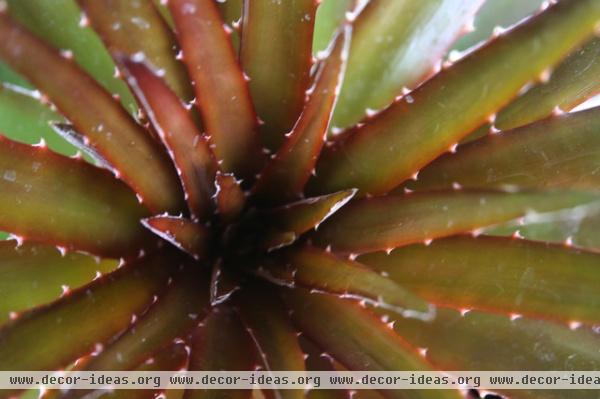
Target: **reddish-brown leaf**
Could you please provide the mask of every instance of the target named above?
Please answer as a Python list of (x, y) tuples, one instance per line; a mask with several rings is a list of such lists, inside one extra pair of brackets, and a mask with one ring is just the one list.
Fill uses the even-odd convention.
[(209, 250), (210, 233), (206, 226), (181, 217), (165, 215), (161, 215), (143, 219), (141, 221), (144, 226), (157, 235), (198, 260), (206, 258)]
[(2, 12), (0, 16), (0, 37), (4, 38), (0, 43), (0, 57), (29, 79), (74, 124), (77, 130), (89, 140), (89, 145), (112, 165), (117, 175), (131, 186), (152, 211), (158, 212), (169, 211), (177, 212), (182, 209), (183, 197), (177, 181), (175, 171), (164, 151), (141, 126), (137, 124), (111, 95), (73, 62), (61, 56), (58, 51), (48, 46)]
[(224, 220), (229, 221), (233, 220), (240, 214), (244, 207), (246, 202), (246, 195), (240, 186), (240, 182), (236, 180), (232, 174), (226, 174), (218, 172), (216, 176), (215, 183), (216, 188), (215, 199), (217, 210), (219, 214)]
[(207, 219), (211, 213), (214, 188), (213, 182), (217, 167), (216, 162), (207, 142), (196, 126), (188, 111), (173, 91), (145, 64), (127, 59), (120, 59), (128, 76), (127, 81), (137, 97), (170, 154), (176, 167), (185, 192), (185, 196), (192, 215), (194, 219)]
[(260, 166), (261, 153), (257, 131), (257, 120), (247, 84), (237, 60), (227, 31), (214, 0), (171, 0), (168, 5), (174, 19), (179, 41), (183, 51), (184, 62), (187, 66), (196, 92), (196, 103), (199, 107), (206, 131), (214, 145), (214, 153), (222, 163), (223, 172), (233, 172), (238, 177), (251, 178)]
[(325, 141), (334, 106), (343, 77), (350, 44), (351, 30), (350, 25), (344, 25), (334, 41), (327, 58), (324, 58), (315, 76), (315, 81), (303, 111), (287, 138), (272, 160), (266, 165), (253, 189), (253, 193), (260, 202), (277, 203), (298, 198), (315, 167), (320, 152)]

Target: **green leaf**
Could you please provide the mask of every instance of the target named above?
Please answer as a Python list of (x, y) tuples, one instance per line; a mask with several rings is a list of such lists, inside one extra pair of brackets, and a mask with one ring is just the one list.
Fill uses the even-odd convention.
[[(236, 371), (253, 370), (255, 363), (254, 345), (238, 316), (231, 308), (224, 306), (213, 308), (213, 310), (193, 333), (189, 369), (191, 371)], [(184, 399), (201, 399), (218, 398), (239, 399), (252, 398), (252, 390), (197, 390), (187, 391)]]
[(253, 193), (259, 201), (275, 202), (296, 199), (300, 196), (306, 183), (314, 170), (318, 157), (324, 144), (333, 109), (344, 73), (346, 61), (350, 44), (351, 30), (350, 25), (344, 25), (335, 39), (328, 55), (323, 61), (315, 75), (315, 80), (303, 111), (293, 128), (273, 158), (264, 168), (253, 189)]
[(177, 184), (176, 174), (167, 156), (152, 138), (111, 96), (88, 75), (73, 62), (63, 57), (56, 51), (45, 44), (3, 13), (0, 17), (0, 36), (12, 39), (0, 41), (0, 56), (24, 75), (52, 101), (56, 106), (90, 142), (91, 146), (113, 166), (121, 177), (125, 181), (141, 196), (146, 204), (154, 211), (179, 211), (183, 200), (180, 188)]
[(330, 43), (336, 31), (342, 24), (346, 18), (346, 13), (352, 11), (356, 4), (356, 0), (321, 0), (316, 11), (312, 47), (313, 53), (316, 57), (319, 52), (325, 50)]
[(335, 252), (360, 253), (381, 250), (385, 250), (413, 243), (422, 242), (429, 243), (432, 239), (468, 232), (499, 223), (518, 218), (527, 214), (553, 211), (598, 201), (598, 194), (582, 192), (558, 192), (548, 191), (507, 193), (503, 192), (476, 190), (427, 192), (370, 198), (352, 202), (325, 222), (314, 235), (315, 242), (324, 246), (330, 245)]
[(157, 235), (193, 257), (197, 260), (204, 260), (209, 254), (210, 244), (209, 246), (210, 232), (205, 225), (180, 217), (165, 215), (160, 215), (140, 220), (141, 223), (148, 229)]
[(123, 105), (132, 113), (138, 109), (133, 97), (125, 84), (121, 80), (114, 76), (115, 66), (108, 52), (95, 32), (84, 24), (85, 19), (82, 20), (81, 11), (75, 0), (55, 0), (51, 1), (43, 0), (8, 0), (10, 14), (30, 30), (56, 48), (72, 52), (74, 58), (78, 64), (98, 81), (106, 90), (119, 96)]
[(368, 109), (378, 110), (390, 104), (402, 91), (403, 87), (414, 87), (435, 72), (436, 67), (452, 44), (465, 30), (465, 26), (471, 22), (475, 13), (484, 0), (467, 0), (463, 1), (443, 0), (372, 0), (365, 6), (356, 19), (347, 72), (333, 119), (333, 125), (339, 127), (348, 127), (360, 121), (366, 114)]
[(257, 109), (258, 114), (264, 124), (261, 128), (264, 143), (272, 150), (276, 150), (284, 139), (284, 134), (291, 130), (302, 111), (305, 99), (305, 92), (310, 83), (310, 70), (312, 62), (312, 46), (314, 22), (317, 5), (316, 0), (274, 1), (264, 0), (245, 0), (242, 21), (242, 33), (240, 57), (243, 68), (250, 80), (249, 85), (253, 101)]
[(433, 159), (445, 152), (510, 100), (526, 83), (540, 75), (543, 70), (556, 64), (573, 49), (589, 37), (600, 19), (600, 2), (594, 0), (562, 1), (550, 7), (544, 12), (499, 37), (442, 72), (361, 126), (349, 131), (333, 146), (325, 149), (318, 166), (313, 191), (331, 191), (355, 186), (365, 193), (377, 194), (387, 192), (408, 178)]
[(292, 279), (285, 283), (292, 286), (301, 286), (314, 291), (332, 294), (341, 297), (359, 298), (380, 307), (387, 308), (410, 317), (432, 318), (435, 313), (435, 309), (426, 302), (390, 279), (366, 267), (362, 264), (354, 261), (340, 258), (315, 247), (306, 246), (299, 249), (289, 251), (283, 255), (280, 262), (266, 263), (261, 264), (263, 271), (274, 277), (284, 281), (286, 276), (291, 275)]
[[(266, 287), (259, 285), (245, 286), (238, 297), (238, 306), (243, 321), (258, 350), (264, 368), (268, 371), (305, 371), (304, 355), (299, 344), (296, 331), (292, 325), (287, 314), (279, 301), (275, 300), (269, 295), (265, 295), (267, 291)], [(276, 397), (283, 399), (301, 399), (305, 397), (301, 390), (281, 390)]]
[(239, 54), (240, 42), (240, 29), (238, 25), (241, 21), (243, 5), (243, 0), (222, 0), (217, 2), (221, 15), (225, 23), (229, 25), (232, 29), (230, 37), (232, 43), (236, 54)]
[(137, 366), (154, 353), (157, 349), (165, 346), (177, 338), (184, 338), (205, 316), (208, 312), (208, 273), (201, 271), (195, 264), (188, 264), (173, 277), (173, 281), (166, 290), (148, 310), (132, 324), (130, 328), (115, 341), (104, 348), (101, 353), (91, 359), (85, 366), (85, 370), (129, 370)]
[(164, 73), (164, 80), (175, 93), (182, 99), (188, 101), (193, 98), (193, 93), (185, 67), (175, 58), (178, 50), (174, 34), (152, 1), (143, 1), (137, 2), (113, 0), (77, 0), (86, 14), (95, 30), (100, 36), (113, 56), (118, 55), (126, 55), (132, 57), (143, 57), (154, 67)]
[(246, 201), (246, 195), (240, 186), (241, 182), (236, 180), (234, 176), (230, 174), (225, 174), (218, 172), (216, 175), (215, 183), (216, 191), (214, 197), (219, 215), (225, 220), (230, 221), (238, 217), (245, 205)]
[(247, 84), (228, 36), (218, 9), (214, 0), (171, 0), (168, 5), (175, 22), (178, 38), (183, 51), (184, 62), (187, 66), (196, 92), (196, 104), (199, 108), (207, 134), (214, 145), (214, 153), (222, 163), (223, 172), (231, 172), (242, 178), (251, 178), (260, 166), (261, 154), (257, 129), (258, 123)]
[(24, 313), (0, 329), (0, 370), (53, 370), (65, 366), (79, 357), (90, 352), (96, 343), (104, 343), (128, 327), (133, 315), (146, 309), (153, 297), (165, 287), (171, 269), (167, 260), (161, 257), (143, 259), (120, 268), (113, 273), (104, 276), (88, 285), (73, 291), (68, 295), (50, 304)]
[[(302, 330), (324, 350), (351, 370), (369, 371), (408, 370), (431, 370), (431, 366), (397, 334), (373, 315), (360, 307), (355, 302), (340, 299), (330, 295), (311, 293), (298, 289), (284, 292), (284, 298), (292, 310), (292, 317)], [(443, 391), (427, 390), (394, 391), (386, 390), (381, 392), (386, 398), (439, 398), (461, 398), (457, 391), (447, 390)]]
[(217, 167), (213, 154), (207, 142), (198, 129), (188, 111), (173, 91), (167, 86), (163, 80), (152, 71), (143, 63), (133, 61), (129, 59), (121, 59), (122, 63), (126, 72), (128, 82), (147, 114), (164, 145), (168, 148), (171, 157), (177, 169), (185, 193), (185, 197), (193, 218), (206, 220), (211, 213), (213, 206), (211, 198), (214, 192), (214, 178)]
[(358, 260), (384, 273), (410, 291), (431, 302), (455, 308), (481, 309), (509, 314), (518, 314), (567, 322), (575, 320), (592, 324), (600, 322), (600, 294), (597, 288), (600, 284), (600, 275), (598, 267), (600, 263), (600, 254), (544, 243), (506, 238), (484, 237), (454, 237), (433, 242), (430, 246), (414, 245), (395, 250), (389, 255), (382, 253), (368, 254)]
[[(566, 326), (545, 321), (520, 318), (512, 320), (508, 317), (475, 311), (468, 312), (463, 317), (460, 312), (448, 309), (439, 309), (438, 315), (433, 322), (424, 322), (414, 319), (401, 319), (392, 314), (388, 315), (392, 320), (396, 319), (394, 330), (414, 345), (427, 349), (426, 354), (427, 360), (435, 367), (445, 370), (487, 370), (491, 371), (514, 370), (535, 370), (539, 371), (562, 370), (596, 370), (600, 365), (600, 336), (585, 327), (573, 330)], [(565, 398), (592, 399), (598, 394), (594, 391), (578, 390), (561, 391), (557, 390), (505, 391), (514, 398), (561, 399)]]
[(267, 230), (261, 239), (263, 247), (270, 250), (289, 245), (295, 241), (303, 234), (313, 229), (317, 229), (321, 223), (334, 214), (351, 200), (355, 194), (357, 190), (346, 190), (335, 193), (318, 197), (309, 198), (279, 207), (260, 212), (258, 216), (260, 220), (267, 220)]
[(545, 120), (510, 131), (488, 136), (461, 146), (454, 154), (448, 154), (435, 161), (419, 173), (418, 180), (405, 185), (411, 189), (434, 189), (450, 187), (457, 184), (463, 187), (483, 187), (558, 188), (558, 187), (596, 190), (600, 181), (597, 170), (600, 165), (600, 137), (597, 133), (600, 128), (600, 108), (552, 117)]
[(134, 194), (121, 182), (115, 179), (109, 172), (95, 167), (81, 160), (70, 159), (51, 152), (43, 147), (34, 147), (0, 138), (0, 229), (14, 233), (27, 239), (51, 243), (70, 249), (82, 250), (103, 256), (116, 257), (133, 255), (151, 242), (151, 238), (139, 223), (139, 219), (147, 214), (147, 210), (138, 203)]
[(530, 123), (551, 115), (556, 106), (565, 111), (569, 111), (576, 106), (600, 92), (600, 82), (597, 78), (600, 74), (600, 39), (595, 37), (573, 52), (552, 72), (548, 81), (536, 85), (499, 112), (494, 121), (494, 125), (497, 129), (505, 130)]
[(6, 322), (11, 314), (17, 314), (21, 311), (53, 301), (69, 291), (92, 281), (98, 273), (106, 273), (114, 270), (119, 263), (113, 260), (97, 260), (87, 255), (72, 253), (61, 254), (56, 247), (25, 243), (18, 245), (13, 241), (1, 241), (0, 246), (0, 299), (0, 324)]
[(76, 152), (73, 147), (57, 136), (55, 132), (49, 126), (49, 121), (62, 121), (63, 117), (56, 113), (41, 103), (39, 98), (36, 97), (36, 93), (6, 84), (0, 84), (0, 131), (5, 135), (11, 139), (32, 144), (38, 143), (43, 138), (51, 150), (67, 155), (72, 155)]

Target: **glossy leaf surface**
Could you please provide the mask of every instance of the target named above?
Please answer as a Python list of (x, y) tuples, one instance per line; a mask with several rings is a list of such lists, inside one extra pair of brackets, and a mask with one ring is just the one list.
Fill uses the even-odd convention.
[(35, 244), (25, 243), (18, 247), (15, 241), (0, 241), (0, 299), (0, 325), (9, 320), (11, 312), (17, 313), (24, 310), (47, 303), (59, 298), (62, 294), (91, 282), (96, 277), (97, 272), (106, 273), (116, 269), (118, 262), (111, 260), (98, 261), (91, 257), (82, 254), (68, 253), (63, 256), (56, 247)]
[(77, 0), (91, 22), (94, 29), (102, 38), (110, 52), (114, 55), (126, 55), (130, 57), (142, 57), (146, 60), (155, 68), (163, 72), (165, 80), (171, 89), (182, 99), (188, 101), (192, 99), (193, 93), (185, 67), (175, 58), (178, 50), (174, 35), (166, 22), (152, 1), (92, 0)]
[(315, 77), (315, 81), (310, 94), (301, 115), (283, 144), (262, 172), (253, 190), (255, 195), (259, 200), (272, 202), (297, 199), (303, 191), (305, 185), (314, 170), (318, 157), (325, 142), (327, 132), (333, 109), (343, 77), (350, 44), (351, 30), (350, 25), (345, 25), (338, 34), (327, 58), (323, 60)]
[(207, 142), (196, 126), (190, 114), (181, 101), (159, 76), (154, 73), (146, 64), (127, 60), (121, 60), (128, 76), (128, 81), (162, 141), (167, 148), (175, 165), (186, 195), (186, 200), (193, 217), (199, 219), (206, 219), (212, 208), (212, 197), (214, 190), (214, 177), (217, 167), (216, 162)]
[(142, 224), (151, 231), (157, 235), (198, 260), (203, 259), (208, 255), (210, 234), (207, 228), (203, 225), (184, 218), (166, 215), (156, 216), (142, 220)]
[[(95, 281), (90, 285), (79, 289), (51, 304), (26, 312), (0, 329), (0, 370), (53, 370), (67, 365), (72, 361), (94, 349), (94, 344), (105, 342), (128, 327), (133, 315), (144, 310), (151, 302), (153, 296), (157, 294), (165, 287), (170, 269), (162, 257), (146, 259), (124, 267)], [(127, 300), (123, 301), (123, 292), (127, 292)], [(102, 312), (95, 311), (100, 307)]]
[(480, 237), (476, 238), (466, 237), (456, 237), (434, 241), (430, 246), (414, 245), (395, 250), (389, 256), (384, 253), (369, 254), (359, 258), (361, 262), (382, 272), (407, 289), (434, 303), (455, 308), (482, 309), (509, 314), (520, 314), (548, 319), (558, 319), (563, 322), (578, 321), (596, 324), (600, 318), (600, 295), (597, 288), (600, 284), (600, 255), (562, 246), (508, 238)]
[(364, 199), (353, 202), (331, 217), (315, 234), (315, 241), (323, 246), (331, 245), (333, 250), (348, 253), (360, 253), (388, 249), (418, 242), (429, 242), (433, 239), (468, 232), (523, 216), (527, 214), (548, 212), (599, 201), (595, 193), (575, 192), (519, 192), (509, 193), (489, 191), (476, 191), (460, 190), (453, 191), (425, 192)]
[(139, 219), (148, 213), (138, 202), (134, 194), (124, 185), (107, 172), (81, 161), (61, 156), (41, 147), (34, 147), (0, 138), (0, 228), (26, 238), (58, 245), (71, 249), (85, 250), (95, 254), (117, 257), (136, 254), (150, 239), (139, 223)]
[(545, 69), (556, 64), (571, 50), (590, 36), (600, 17), (600, 3), (593, 0), (561, 2), (550, 7), (544, 12), (496, 39), (440, 73), (360, 127), (347, 132), (337, 144), (325, 150), (317, 169), (317, 177), (312, 187), (317, 191), (330, 191), (350, 187), (355, 187), (372, 194), (384, 193), (408, 178), (429, 162), (449, 149), (458, 141), (480, 125), (493, 113), (509, 101), (526, 83), (535, 78)]
[[(321, 294), (312, 294), (299, 290), (285, 292), (285, 299), (293, 311), (292, 317), (302, 330), (324, 350), (351, 370), (372, 371), (399, 370), (431, 370), (431, 366), (397, 334), (373, 315), (353, 302)], [(386, 390), (380, 392), (388, 398), (461, 398), (458, 392), (448, 390), (444, 391), (424, 390), (396, 391)]]
[(236, 180), (234, 176), (230, 174), (217, 173), (215, 180), (216, 191), (214, 197), (219, 215), (226, 220), (233, 220), (240, 214), (244, 207), (246, 202), (246, 195), (240, 186), (240, 182)]
[(127, 182), (143, 199), (148, 206), (157, 212), (180, 209), (182, 198), (180, 189), (176, 184), (175, 172), (166, 155), (162, 153), (160, 147), (142, 127), (137, 124), (117, 102), (88, 75), (73, 62), (60, 56), (60, 54), (29, 33), (22, 27), (5, 15), (0, 15), (0, 36), (12, 39), (0, 41), (0, 56), (24, 75), (55, 104), (58, 109), (72, 122), (79, 131), (89, 139), (90, 145), (112, 165), (123, 180)]
[(56, 48), (72, 53), (74, 60), (87, 72), (91, 75), (108, 91), (119, 96), (122, 103), (130, 113), (136, 112), (137, 107), (134, 98), (123, 81), (114, 75), (115, 66), (107, 50), (98, 36), (82, 17), (81, 10), (76, 0), (58, 0), (49, 2), (45, 0), (8, 0), (10, 14), (34, 33)]
[(455, 182), (464, 187), (540, 187), (597, 189), (600, 175), (596, 172), (600, 164), (600, 137), (596, 133), (600, 127), (600, 109), (592, 109), (584, 111), (553, 117), (534, 124), (499, 134), (491, 135), (461, 146), (456, 153), (443, 156), (421, 171), (416, 182), (407, 182), (407, 187), (414, 189), (429, 189), (449, 187)]
[(184, 60), (194, 84), (196, 95), (196, 103), (200, 110), (206, 131), (215, 146), (214, 150), (218, 159), (223, 161), (222, 166), (224, 172), (232, 172), (243, 178), (250, 177), (260, 165), (260, 149), (257, 130), (257, 121), (246, 80), (245, 80), (217, 7), (213, 0), (174, 0), (169, 2), (169, 8), (174, 19), (179, 41), (183, 51)]
[(242, 19), (242, 34), (240, 58), (244, 71), (250, 77), (249, 86), (258, 115), (265, 124), (261, 128), (263, 140), (270, 149), (275, 150), (283, 142), (284, 136), (294, 125), (303, 108), (305, 92), (309, 85), (312, 60), (311, 48), (315, 15), (317, 4), (316, 0), (301, 0), (276, 2), (265, 0), (245, 0)]
[(339, 127), (348, 127), (360, 121), (366, 115), (367, 109), (379, 110), (393, 102), (394, 98), (402, 93), (403, 87), (414, 87), (435, 72), (436, 66), (453, 43), (464, 31), (483, 2), (482, 0), (467, 0), (463, 1), (447, 0), (371, 0), (356, 18), (347, 74), (344, 83), (334, 117), (333, 125)]
[[(254, 345), (238, 316), (230, 307), (222, 306), (213, 309), (200, 326), (196, 328), (192, 337), (191, 356), (189, 370), (194, 371), (236, 371), (253, 370), (255, 363)], [(214, 398), (241, 399), (250, 398), (252, 391), (248, 390), (187, 390), (184, 399), (205, 399)]]

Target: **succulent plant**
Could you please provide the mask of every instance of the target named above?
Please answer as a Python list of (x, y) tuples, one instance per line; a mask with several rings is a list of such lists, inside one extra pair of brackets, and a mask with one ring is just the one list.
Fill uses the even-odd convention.
[[(0, 3), (0, 57), (16, 81), (4, 83), (0, 92), (0, 127), (10, 138), (0, 137), (0, 228), (14, 239), (0, 242), (0, 370), (179, 370), (441, 370), (600, 370), (600, 220), (600, 109), (574, 109), (598, 93), (600, 86), (600, 0), (554, 1), (528, 19), (468, 51), (447, 53), (455, 41), (467, 31), (483, 0), (322, 0), (169, 0), (167, 5), (147, 0), (12, 0)], [(69, 156), (14, 140), (51, 129), (86, 154)], [(451, 390), (357, 391), (356, 398), (460, 398), (468, 393)], [(597, 391), (522, 391), (507, 392), (515, 398), (593, 398)], [(268, 398), (348, 398), (349, 391), (264, 391)], [(166, 391), (167, 398), (251, 397), (254, 391)], [(156, 391), (120, 391), (112, 397), (155, 397)], [(42, 397), (78, 397), (85, 393), (48, 391)], [(21, 394), (4, 390), (0, 397)]]

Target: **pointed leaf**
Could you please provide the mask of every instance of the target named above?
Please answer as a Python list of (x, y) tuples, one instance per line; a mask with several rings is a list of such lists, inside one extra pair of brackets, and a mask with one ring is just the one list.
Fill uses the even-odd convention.
[(245, 0), (242, 19), (241, 61), (244, 71), (250, 77), (249, 86), (259, 116), (265, 123), (261, 128), (263, 140), (271, 150), (275, 150), (283, 141), (284, 136), (293, 126), (302, 111), (306, 89), (308, 89), (312, 59), (311, 47), (317, 0), (301, 0), (274, 2), (266, 0)]
[(241, 287), (239, 277), (236, 272), (227, 267), (224, 267), (222, 261), (217, 261), (213, 266), (210, 284), (210, 301), (212, 306), (214, 307), (228, 300), (234, 292), (238, 291)]
[(315, 57), (321, 51), (325, 50), (329, 45), (336, 31), (342, 24), (346, 18), (346, 13), (351, 12), (356, 4), (356, 0), (321, 0), (318, 5), (315, 17), (315, 23), (313, 35), (313, 41), (312, 50)]
[[(284, 297), (292, 310), (292, 317), (302, 330), (326, 352), (330, 354), (351, 370), (369, 371), (406, 370), (432, 370), (425, 360), (399, 336), (379, 320), (353, 302), (321, 294), (309, 293), (299, 289), (285, 291)], [(386, 390), (380, 392), (388, 398), (460, 398), (459, 392), (451, 391), (420, 390), (400, 391)]]
[(414, 245), (395, 250), (389, 255), (382, 253), (370, 254), (360, 258), (361, 262), (384, 273), (410, 291), (434, 303), (457, 308), (472, 308), (560, 320), (564, 322), (579, 321), (594, 324), (600, 322), (600, 294), (597, 288), (600, 284), (598, 269), (600, 254), (548, 244), (507, 238), (483, 237), (454, 237), (433, 242), (430, 246)]
[(407, 187), (414, 189), (427, 189), (449, 187), (456, 183), (463, 187), (555, 187), (597, 189), (600, 179), (597, 171), (600, 166), (600, 136), (596, 133), (600, 127), (600, 108), (573, 113), (551, 118), (507, 132), (488, 136), (461, 146), (455, 153), (443, 156), (421, 171), (416, 182), (408, 182)]
[(346, 190), (335, 193), (318, 197), (309, 198), (276, 208), (262, 212), (259, 217), (263, 220), (267, 220), (268, 228), (262, 239), (264, 248), (272, 250), (290, 244), (295, 241), (298, 237), (312, 229), (317, 229), (321, 223), (337, 212), (351, 200), (355, 194), (357, 190)]
[(216, 175), (215, 184), (216, 188), (215, 199), (219, 215), (225, 220), (230, 221), (238, 217), (245, 205), (246, 201), (246, 195), (240, 186), (241, 182), (236, 180), (232, 174), (225, 174), (218, 172)]
[(131, 93), (124, 82), (115, 75), (115, 66), (107, 50), (94, 30), (90, 28), (86, 18), (82, 18), (81, 9), (77, 4), (76, 0), (54, 0), (50, 2), (45, 0), (8, 0), (10, 14), (30, 30), (53, 46), (63, 50), (72, 55), (74, 60), (109, 92), (120, 97), (121, 102), (131, 114), (137, 110), (137, 105)]
[(189, 264), (175, 276), (166, 291), (129, 329), (115, 341), (106, 347), (85, 366), (85, 370), (107, 370), (111, 371), (130, 370), (138, 365), (154, 353), (157, 348), (163, 347), (177, 338), (182, 338), (204, 318), (208, 310), (208, 275), (204, 271), (200, 271), (195, 264)]
[(356, 19), (347, 73), (334, 116), (333, 126), (348, 127), (362, 120), (368, 109), (380, 109), (391, 103), (402, 91), (403, 87), (414, 87), (432, 74), (451, 44), (466, 31), (465, 26), (472, 22), (474, 15), (484, 0), (455, 1), (451, 0), (373, 0), (366, 5)]
[(82, 286), (90, 282), (100, 273), (105, 273), (113, 271), (119, 263), (113, 260), (97, 260), (87, 255), (72, 253), (61, 254), (56, 247), (25, 243), (19, 246), (13, 241), (0, 241), (0, 306), (0, 324), (6, 322), (10, 316), (24, 310), (50, 302), (72, 289)]
[(266, 263), (261, 265), (273, 276), (284, 275), (293, 275), (291, 284), (301, 286), (319, 292), (333, 294), (341, 297), (358, 298), (382, 307), (390, 309), (407, 317), (433, 318), (435, 309), (426, 302), (390, 279), (366, 267), (360, 263), (340, 258), (317, 248), (307, 246), (297, 250), (292, 250), (283, 255), (281, 263)]
[(273, 202), (296, 199), (300, 196), (308, 179), (313, 171), (325, 140), (332, 112), (343, 76), (350, 43), (351, 29), (349, 25), (344, 25), (335, 40), (328, 56), (323, 61), (316, 75), (314, 84), (303, 111), (295, 125), (283, 144), (262, 172), (253, 190), (255, 195), (259, 200)]
[(600, 82), (597, 78), (600, 74), (600, 38), (594, 37), (583, 46), (572, 53), (552, 72), (548, 81), (534, 86), (498, 113), (494, 121), (494, 125), (497, 129), (504, 130), (527, 124), (551, 115), (556, 106), (564, 111), (568, 111), (600, 92)]
[(144, 129), (136, 123), (118, 103), (88, 75), (81, 70), (76, 64), (60, 56), (58, 52), (44, 44), (41, 40), (28, 33), (25, 29), (5, 15), (0, 15), (0, 36), (11, 39), (0, 41), (0, 56), (28, 78), (37, 87), (48, 96), (57, 107), (76, 127), (90, 141), (90, 145), (112, 165), (123, 180), (133, 187), (149, 207), (158, 212), (170, 210), (177, 211), (181, 208), (182, 195), (176, 183), (175, 171), (160, 147)]
[(147, 214), (146, 210), (140, 205), (131, 191), (107, 172), (82, 161), (68, 158), (53, 153), (43, 147), (34, 147), (14, 142), (0, 137), (0, 229), (14, 233), (29, 239), (55, 244), (70, 249), (78, 249), (105, 256), (117, 257), (135, 254), (151, 240), (139, 223), (139, 219)]
[[(191, 356), (189, 370), (194, 371), (237, 371), (254, 370), (255, 358), (253, 350), (254, 345), (236, 313), (226, 306), (215, 307), (194, 333), (192, 339)], [(224, 398), (237, 399), (252, 398), (252, 390), (198, 390), (187, 390), (184, 399), (200, 399), (220, 397)]]
[(333, 216), (315, 233), (315, 241), (324, 246), (330, 245), (334, 251), (349, 253), (360, 253), (389, 249), (417, 242), (429, 243), (433, 239), (467, 232), (520, 217), (527, 214), (547, 212), (564, 208), (570, 208), (590, 202), (597, 202), (599, 198), (596, 194), (581, 192), (521, 192), (509, 193), (489, 191), (469, 191), (465, 190), (415, 193), (403, 195), (393, 195), (355, 201)]
[[(57, 301), (45, 306), (26, 312), (0, 329), (0, 370), (52, 370), (65, 366), (79, 357), (91, 351), (96, 343), (104, 343), (128, 327), (133, 315), (142, 311), (152, 302), (152, 298), (165, 287), (170, 270), (169, 263), (161, 257), (143, 259), (119, 269), (115, 272), (104, 276), (90, 284), (74, 291)], [(127, 293), (124, 301), (123, 293)]]
[(209, 216), (212, 206), (211, 197), (214, 191), (213, 181), (217, 166), (212, 153), (206, 140), (202, 137), (188, 111), (172, 90), (154, 73), (143, 63), (122, 59), (121, 62), (125, 68), (129, 83), (152, 123), (160, 138), (168, 149), (171, 157), (176, 167), (186, 195), (186, 200), (194, 218), (205, 219)]
[[(242, 319), (257, 348), (264, 367), (267, 371), (305, 371), (304, 356), (298, 341), (297, 334), (280, 302), (265, 294), (267, 292), (263, 286), (245, 286), (238, 297), (239, 308)], [(284, 399), (300, 399), (304, 398), (302, 390), (281, 390), (276, 397)]]
[(142, 219), (142, 224), (151, 231), (157, 235), (198, 260), (204, 259), (208, 256), (210, 233), (208, 229), (203, 225), (181, 217), (164, 215)]
[(497, 38), (431, 79), (362, 126), (346, 133), (336, 145), (325, 149), (317, 170), (317, 175), (313, 188), (319, 191), (329, 191), (350, 187), (355, 187), (372, 194), (387, 192), (415, 173), (426, 164), (450, 148), (510, 100), (526, 83), (539, 75), (543, 70), (556, 64), (571, 50), (591, 35), (600, 18), (600, 3), (594, 0), (560, 2), (550, 7), (546, 11), (518, 26), (505, 35)]
[(260, 151), (257, 132), (257, 121), (248, 87), (235, 55), (226, 30), (214, 0), (171, 0), (168, 5), (173, 16), (180, 44), (183, 50), (184, 61), (188, 68), (196, 93), (196, 103), (199, 107), (206, 131), (215, 146), (214, 150), (218, 159), (222, 161), (222, 167), (225, 172), (232, 172), (242, 178), (251, 177), (260, 165)]
[(75, 149), (70, 145), (65, 143), (63, 139), (59, 138), (49, 126), (49, 121), (53, 121), (58, 122), (63, 120), (63, 117), (52, 111), (49, 107), (45, 106), (40, 102), (40, 98), (36, 92), (26, 90), (7, 84), (0, 84), (0, 131), (5, 135), (11, 139), (32, 144), (38, 143), (43, 139), (52, 150), (66, 155), (74, 155)]
[(66, 123), (62, 123), (50, 122), (50, 126), (55, 133), (91, 159), (92, 163), (100, 167), (108, 170), (112, 170), (112, 166), (93, 148), (82, 134), (77, 131), (73, 125)]
[[(414, 345), (427, 349), (426, 357), (434, 366), (444, 370), (488, 370), (492, 371), (513, 370), (597, 370), (600, 365), (600, 337), (595, 333), (585, 328), (573, 330), (566, 326), (544, 321), (519, 318), (512, 320), (508, 317), (475, 311), (468, 312), (463, 317), (459, 312), (448, 309), (439, 309), (438, 317), (432, 322), (424, 322), (414, 319), (400, 319), (390, 313), (388, 317), (397, 320), (394, 326), (395, 331), (404, 337)], [(528, 398), (561, 399), (565, 398), (592, 399), (597, 394), (584, 390), (538, 390), (532, 391), (520, 390), (506, 393), (519, 398)]]
[(178, 50), (174, 35), (154, 4), (149, 0), (137, 2), (114, 0), (77, 0), (82, 8), (95, 30), (102, 38), (108, 49), (113, 55), (120, 54), (137, 57), (142, 56), (154, 67), (164, 73), (164, 79), (171, 89), (183, 100), (187, 101), (193, 99), (193, 93), (185, 67), (175, 58)]

